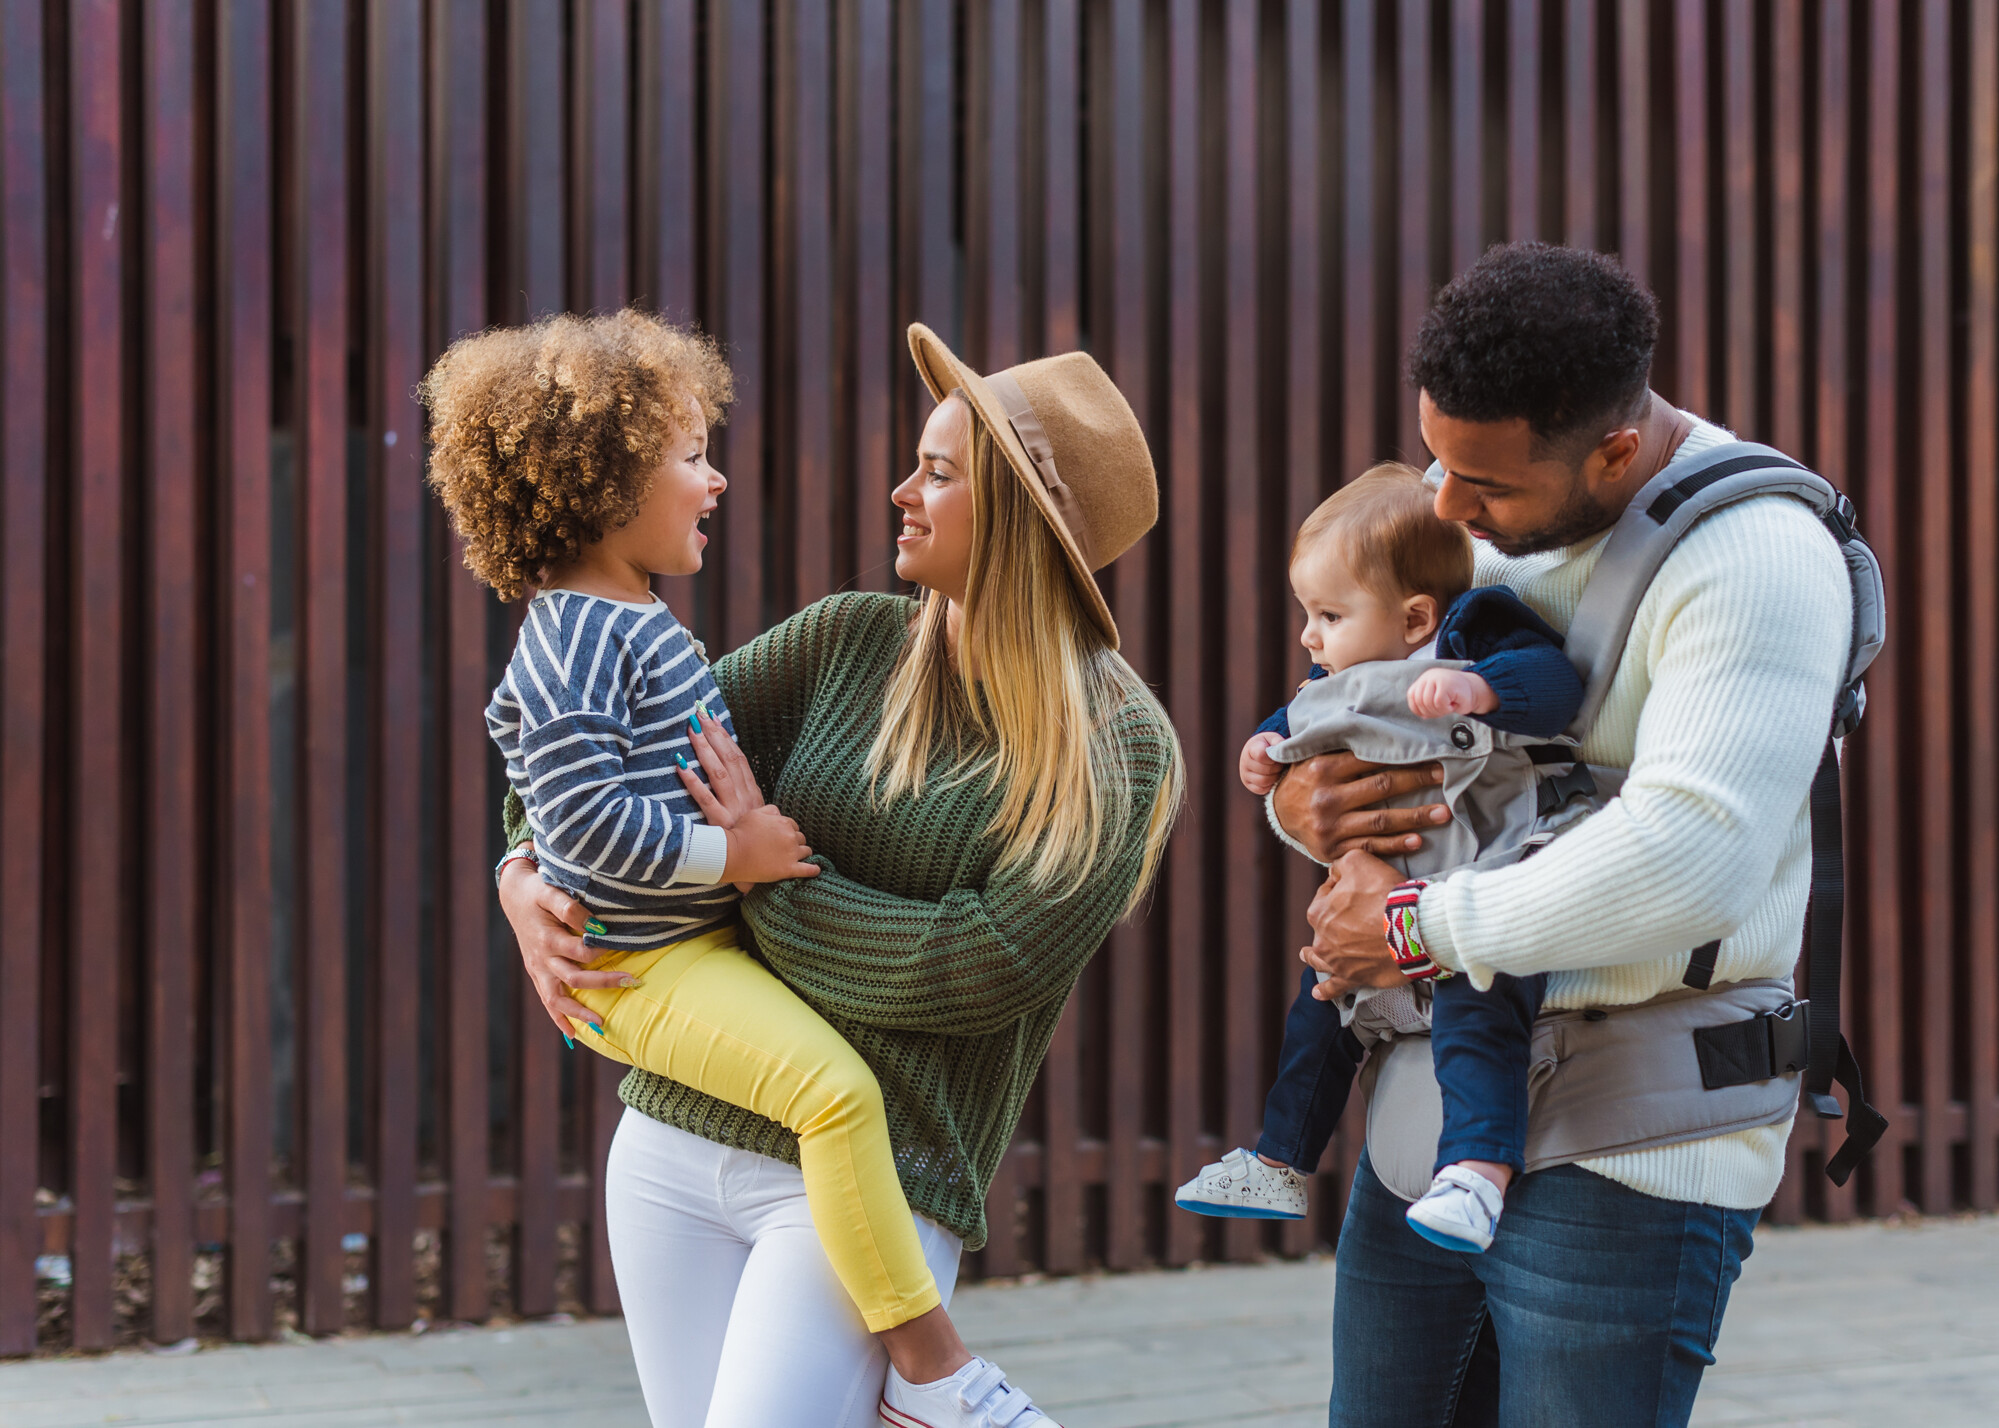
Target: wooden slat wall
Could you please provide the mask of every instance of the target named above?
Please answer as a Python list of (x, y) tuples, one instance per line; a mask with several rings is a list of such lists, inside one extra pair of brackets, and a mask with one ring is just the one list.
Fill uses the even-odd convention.
[[(1611, 247), (1658, 290), (1667, 325), (1656, 380), (1665, 394), (1810, 461), (1853, 495), (1888, 570), (1895, 633), (1849, 756), (1850, 1024), (1891, 1129), (1879, 1155), (1844, 1192), (1816, 1175), (1839, 1128), (1800, 1127), (1775, 1219), (1999, 1207), (1999, 737), (1984, 716), (1999, 690), (1999, 8), (1985, 0), (1507, 0), (627, 0), (247, 5), (24, 0), (0, 6), (3, 383), (0, 387), (0, 900), (0, 1354), (37, 1349), (37, 1255), (68, 1254), (73, 1283), (51, 1347), (482, 1316), (616, 1305), (596, 1178), (618, 1112), (609, 1065), (567, 1053), (519, 981), (490, 887), (499, 781), (479, 717), (514, 621), (463, 573), (422, 483), (421, 371), (451, 339), (489, 323), (635, 302), (702, 323), (728, 346), (741, 394), (717, 449), (732, 486), (707, 574), (662, 589), (718, 651), (832, 589), (892, 587), (889, 500), (926, 410), (901, 334), (920, 318), (986, 367), (1082, 345), (1105, 361), (1147, 427), (1162, 482), (1162, 525), (1106, 578), (1134, 663), (1167, 700), (1192, 760), (1191, 804), (1156, 897), (1085, 975), (988, 1203), (995, 1236), (971, 1274), (1298, 1253), (1331, 1241), (1359, 1143), (1350, 1117), (1314, 1182), (1313, 1217), (1280, 1230), (1173, 1213), (1168, 1192), (1205, 1159), (1254, 1137), (1315, 871), (1280, 852), (1233, 776), (1238, 741), (1302, 673), (1283, 582), (1288, 534), (1318, 499), (1376, 458), (1422, 459), (1400, 355), (1437, 286), (1494, 241), (1526, 236)], [(118, 1256), (146, 1250), (157, 1289), (136, 1319), (114, 1301)], [(191, 1289), (224, 1250), (219, 1311)], [(564, 1280), (562, 1225), (576, 1224), (576, 1278)], [(441, 1236), (438, 1274), (419, 1272), (425, 1236)]]

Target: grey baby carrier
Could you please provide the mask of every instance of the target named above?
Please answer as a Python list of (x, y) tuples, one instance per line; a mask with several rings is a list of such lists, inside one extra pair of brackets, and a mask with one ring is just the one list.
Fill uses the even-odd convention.
[[(1681, 988), (1636, 1005), (1545, 1012), (1535, 1026), (1526, 1170), (1780, 1123), (1795, 1113), (1798, 1096), (1822, 1119), (1843, 1117), (1831, 1085), (1846, 1089), (1850, 1110), (1847, 1138), (1824, 1169), (1840, 1185), (1885, 1132), (1886, 1121), (1865, 1099), (1860, 1070), (1839, 1024), (1844, 889), (1838, 746), (1865, 710), (1864, 675), (1885, 639), (1885, 603), (1878, 562), (1855, 528), (1853, 506), (1823, 479), (1772, 448), (1735, 441), (1663, 470), (1637, 494), (1614, 526), (1565, 636), (1565, 651), (1586, 682), (1585, 700), (1559, 741), (1526, 740), (1467, 719), (1420, 721), (1389, 705), (1430, 662), (1411, 661), (1400, 679), (1390, 664), (1340, 690), (1333, 675), (1306, 689), (1328, 717), (1270, 752), (1288, 762), (1339, 746), (1374, 761), (1403, 764), (1439, 759), (1446, 769), (1445, 798), (1455, 816), (1408, 874), (1515, 861), (1615, 796), (1624, 772), (1582, 765), (1575, 751), (1610, 689), (1639, 604), (1670, 551), (1696, 520), (1748, 497), (1783, 493), (1807, 504), (1837, 541), (1848, 571), (1854, 604), (1846, 668), (1811, 791), (1811, 887), (1805, 934), (1810, 1000), (1797, 1000), (1788, 977), (1711, 985), (1720, 942), (1692, 949)], [(1442, 1114), (1427, 1042), (1406, 1019), (1394, 1018), (1364, 1067), (1370, 1159), (1384, 1184), (1411, 1200), (1428, 1187)]]

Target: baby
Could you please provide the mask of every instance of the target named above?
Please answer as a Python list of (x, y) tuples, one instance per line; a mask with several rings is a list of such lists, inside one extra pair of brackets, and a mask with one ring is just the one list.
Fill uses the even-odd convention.
[[(1472, 589), (1473, 553), (1465, 528), (1437, 517), (1419, 471), (1392, 462), (1374, 467), (1314, 509), (1296, 534), (1289, 577), (1305, 618), (1301, 639), (1315, 666), (1308, 682), (1369, 662), (1424, 658), (1471, 661), (1467, 669), (1430, 668), (1409, 684), (1407, 706), (1421, 720), (1465, 715), (1512, 734), (1551, 739), (1567, 728), (1584, 690), (1556, 632), (1504, 587)], [(1416, 1232), (1446, 1248), (1481, 1253), (1490, 1245), (1510, 1180), (1524, 1168), (1529, 1049), (1546, 979), (1499, 976), (1485, 993), (1462, 977), (1439, 976), (1433, 984), (1432, 1045), (1444, 1112), (1435, 1179), (1407, 1215)], [(1180, 1188), (1175, 1202), (1199, 1214), (1295, 1220), (1306, 1212), (1305, 1175), (1316, 1167), (1343, 1110), (1365, 1044), (1351, 1024), (1353, 1008), (1314, 998), (1315, 973), (1307, 971), (1289, 1015), (1258, 1148), (1233, 1150)], [(1240, 753), (1239, 776), (1248, 792), (1267, 796), (1285, 769), (1267, 751), (1290, 735), (1289, 709), (1279, 711), (1250, 737)]]

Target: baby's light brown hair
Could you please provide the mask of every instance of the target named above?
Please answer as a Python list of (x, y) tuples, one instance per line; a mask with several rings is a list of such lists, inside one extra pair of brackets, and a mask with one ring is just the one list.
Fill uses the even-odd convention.
[(1432, 494), (1416, 469), (1397, 461), (1374, 465), (1317, 506), (1301, 525), (1294, 540), (1291, 561), (1324, 550), (1338, 555), (1361, 584), (1386, 600), (1426, 593), (1437, 601), (1439, 616), (1472, 586), (1473, 546), (1465, 527), (1436, 516)]
[(691, 430), (698, 412), (713, 427), (733, 395), (731, 374), (712, 339), (628, 308), (598, 317), (556, 316), (522, 327), (495, 329), (458, 340), (433, 366), (418, 390), (431, 415), (428, 483), (441, 499), (462, 542), (466, 567), (504, 600), (515, 600), (546, 568), (566, 563), (635, 515), (666, 455), (668, 435)]

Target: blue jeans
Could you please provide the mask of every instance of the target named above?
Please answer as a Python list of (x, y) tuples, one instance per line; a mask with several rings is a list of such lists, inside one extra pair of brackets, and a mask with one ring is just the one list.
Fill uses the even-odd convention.
[(1447, 1251), (1418, 1236), (1404, 1221), (1405, 1204), (1381, 1184), (1364, 1155), (1355, 1177), (1337, 1252), (1330, 1428), (1667, 1428), (1686, 1424), (1760, 1213), (1669, 1201), (1645, 1195), (1573, 1165), (1536, 1172), (1514, 1182), (1491, 1250), (1479, 1256)]
[(1442, 978), (1433, 983), (1432, 1048), (1442, 1104), (1442, 1123), (1436, 1169), (1465, 1160), (1482, 1160), (1510, 1166), (1517, 1173), (1523, 1169), (1528, 1119), (1528, 1078), (1534, 1022), (1545, 994), (1545, 974), (1517, 977), (1499, 973), (1488, 991), (1479, 992), (1464, 975)]
[[(1527, 1125), (1527, 1085), (1532, 1029), (1545, 989), (1545, 975), (1519, 978), (1500, 974), (1489, 992), (1477, 992), (1462, 975), (1434, 983), (1433, 1050), (1444, 1109), (1437, 1167), (1469, 1159), (1486, 1160), (1522, 1169)], [(1336, 1003), (1314, 999), (1315, 974), (1307, 968), (1286, 1020), (1276, 1078), (1267, 1097), (1257, 1153), (1310, 1174), (1317, 1167), (1340, 1119), (1364, 1051), (1354, 1032), (1341, 1024)]]
[(1287, 1015), (1276, 1077), (1266, 1099), (1258, 1154), (1308, 1174), (1315, 1171), (1341, 1118), (1364, 1049), (1353, 1032), (1341, 1023), (1336, 1004), (1312, 997), (1317, 975), (1308, 967), (1301, 976), (1299, 993)]

